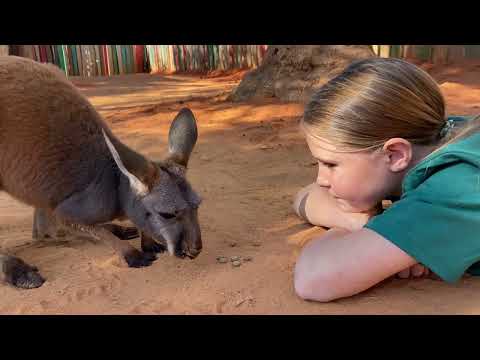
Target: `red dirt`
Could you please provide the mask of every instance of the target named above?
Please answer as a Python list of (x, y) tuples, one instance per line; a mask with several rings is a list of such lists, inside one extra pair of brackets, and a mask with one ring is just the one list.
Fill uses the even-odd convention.
[[(205, 250), (194, 260), (181, 260), (162, 254), (150, 268), (130, 269), (122, 265), (108, 246), (82, 238), (69, 236), (65, 241), (31, 242), (32, 209), (13, 200), (4, 193), (0, 194), (0, 245), (38, 267), (48, 281), (40, 288), (31, 290), (19, 290), (9, 286), (0, 286), (0, 314), (447, 314), (479, 314), (480, 281), (472, 276), (452, 285), (431, 279), (409, 280), (391, 279), (360, 295), (326, 304), (307, 302), (298, 298), (293, 291), (292, 272), (298, 245), (318, 230), (304, 224), (292, 214), (290, 206), (293, 195), (303, 186), (314, 180), (316, 171), (297, 126), (302, 106), (271, 101), (253, 104), (231, 103), (223, 100), (236, 83), (227, 78), (204, 79), (186, 76), (131, 75), (109, 78), (74, 80), (110, 123), (115, 133), (129, 145), (153, 158), (160, 159), (166, 151), (166, 138), (170, 122), (181, 107), (188, 106), (195, 112), (199, 126), (199, 141), (191, 158), (189, 180), (205, 200), (199, 212)], [(480, 73), (477, 69), (455, 70), (444, 68), (435, 71), (452, 112), (466, 114), (477, 113), (480, 102)], [(238, 268), (216, 262), (216, 256), (252, 256), (254, 260), (244, 263)], [(139, 240), (132, 240), (134, 246), (139, 246)]]

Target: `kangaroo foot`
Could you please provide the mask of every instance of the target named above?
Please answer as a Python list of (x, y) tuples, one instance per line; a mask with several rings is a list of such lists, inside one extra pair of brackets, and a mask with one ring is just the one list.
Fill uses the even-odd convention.
[(24, 261), (19, 258), (11, 256), (3, 255), (1, 260), (3, 271), (4, 280), (8, 283), (16, 287), (28, 289), (36, 288), (41, 286), (46, 280), (39, 274), (37, 267), (28, 265)]

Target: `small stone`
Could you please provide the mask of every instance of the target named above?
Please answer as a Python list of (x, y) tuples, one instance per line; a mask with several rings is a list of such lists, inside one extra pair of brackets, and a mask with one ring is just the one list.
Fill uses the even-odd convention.
[(233, 256), (229, 259), (233, 262), (241, 260), (240, 259), (240, 257), (238, 256)]
[(244, 257), (243, 258), (244, 262), (252, 261), (253, 259), (253, 257), (251, 256), (246, 256)]
[(217, 258), (217, 262), (220, 263), (227, 263), (228, 261), (228, 259), (226, 257), (220, 256), (218, 257)]
[(232, 264), (233, 267), (239, 267), (241, 264), (241, 262), (237, 260), (238, 261), (233, 261)]
[(260, 149), (265, 150), (270, 148), (270, 147), (266, 145), (262, 145), (261, 147), (260, 145)]
[(255, 242), (252, 242), (252, 245), (256, 247), (257, 247), (261, 246), (261, 242), (257, 241), (253, 241)]
[(238, 244), (234, 241), (230, 241), (232, 242), (229, 242), (229, 246), (232, 247), (234, 247)]

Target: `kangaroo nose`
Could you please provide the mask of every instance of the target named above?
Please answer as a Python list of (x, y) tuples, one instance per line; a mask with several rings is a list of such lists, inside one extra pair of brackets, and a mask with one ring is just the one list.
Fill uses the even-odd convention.
[(200, 249), (196, 248), (195, 248), (188, 250), (189, 255), (193, 258), (199, 255), (201, 251), (201, 247)]

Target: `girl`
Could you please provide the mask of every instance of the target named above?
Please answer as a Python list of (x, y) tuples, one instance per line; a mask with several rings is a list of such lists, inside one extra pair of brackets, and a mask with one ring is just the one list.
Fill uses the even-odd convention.
[[(372, 58), (354, 63), (316, 92), (306, 107), (301, 124), (310, 151), (319, 163), (318, 177), (315, 183), (300, 191), (294, 201), (294, 208), (298, 215), (313, 224), (332, 228), (325, 235), (309, 242), (302, 250), (295, 266), (294, 285), (296, 293), (305, 300), (328, 301), (357, 294), (397, 273), (402, 277), (427, 275), (430, 270), (445, 281), (456, 282), (467, 270), (475, 275), (475, 264), (480, 258), (480, 120), (446, 116), (444, 100), (437, 84), (427, 73), (410, 63), (398, 59)], [(381, 204), (384, 199), (397, 200), (381, 214)]]

